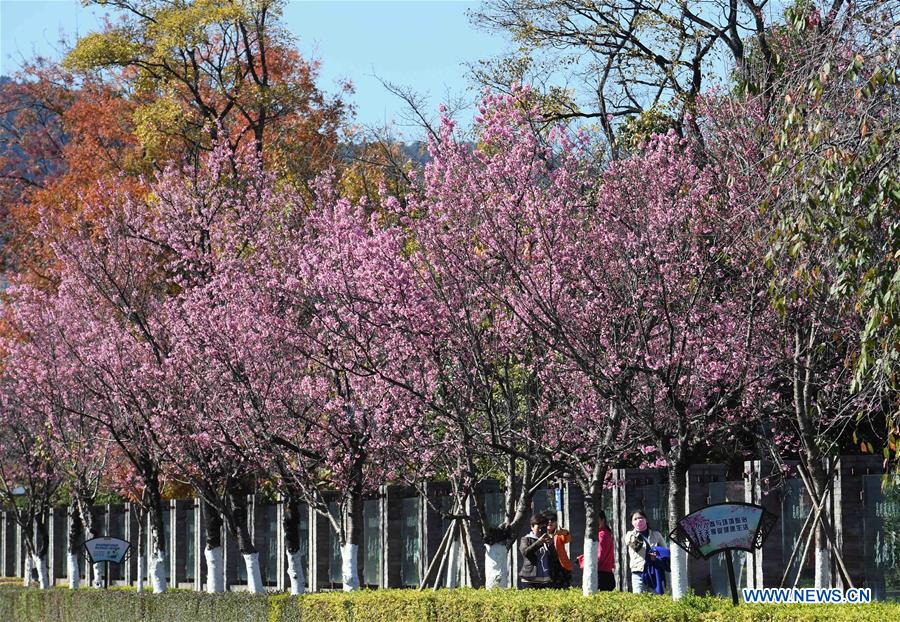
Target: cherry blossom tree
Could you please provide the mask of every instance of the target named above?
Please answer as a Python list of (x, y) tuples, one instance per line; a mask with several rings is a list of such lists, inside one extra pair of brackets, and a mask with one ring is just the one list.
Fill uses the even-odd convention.
[[(284, 385), (272, 428), (273, 442), (283, 450), (277, 469), (282, 484), (291, 497), (298, 497), (327, 518), (341, 546), (343, 588), (348, 591), (359, 587), (357, 564), (364, 495), (374, 492), (382, 482), (396, 479), (404, 448), (414, 445), (420, 428), (413, 409), (395, 398), (397, 392), (360, 364), (370, 356), (393, 357), (401, 365), (408, 353), (390, 346), (394, 335), (385, 321), (391, 309), (386, 305), (368, 305), (378, 316), (359, 314), (359, 309), (384, 292), (377, 289), (378, 278), (394, 279), (403, 277), (384, 270), (398, 253), (387, 238), (367, 235), (352, 204), (337, 197), (323, 178), (316, 188), (316, 200), (309, 214), (291, 214), (297, 234), (280, 249), (279, 278), (269, 279), (267, 299), (274, 303), (268, 317), (278, 331), (276, 350), (298, 376)], [(328, 492), (336, 494), (336, 513), (327, 501)], [(378, 266), (360, 260), (364, 256), (383, 262)], [(378, 341), (387, 349), (374, 350), (372, 344)]]
[[(245, 499), (264, 472), (291, 507), (299, 497), (327, 517), (342, 545), (345, 590), (358, 587), (357, 559), (363, 495), (375, 490), (389, 474), (387, 448), (400, 438), (406, 421), (365, 378), (345, 373), (349, 345), (335, 341), (328, 332), (333, 311), (329, 304), (330, 281), (323, 276), (336, 250), (327, 245), (340, 243), (315, 215), (337, 209), (333, 195), (326, 195), (327, 182), (319, 184), (322, 196), (310, 216), (305, 201), (290, 190), (280, 190), (255, 162), (221, 151), (188, 190), (176, 181), (156, 189), (162, 198), (154, 223), (141, 236), (166, 249), (165, 269), (178, 293), (167, 298), (159, 317), (171, 345), (164, 361), (155, 424), (158, 439), (177, 477), (191, 483), (208, 506), (222, 514), (245, 559), (251, 590), (263, 591), (256, 552), (247, 529)], [(297, 543), (287, 540), (293, 592), (303, 589)], [(325, 499), (331, 491), (339, 494), (338, 513), (334, 514)], [(215, 565), (215, 547), (207, 551), (208, 561)]]
[[(740, 182), (727, 186), (727, 172), (703, 163), (696, 147), (667, 135), (652, 142), (641, 156), (611, 170), (603, 194), (620, 207), (611, 220), (613, 235), (620, 240), (620, 252), (615, 255), (626, 279), (623, 295), (633, 317), (631, 336), (638, 354), (632, 364), (637, 376), (637, 388), (628, 403), (632, 426), (647, 425), (669, 473), (669, 521), (672, 525), (685, 514), (685, 475), (696, 451), (710, 442), (709, 428), (747, 414), (740, 408), (748, 387), (758, 383), (763, 372), (756, 354), (757, 325), (765, 308), (762, 296), (766, 283), (752, 271), (760, 268), (760, 257), (742, 254), (740, 244), (745, 240), (746, 224), (754, 220), (756, 205), (743, 203), (748, 193)], [(687, 590), (685, 551), (673, 549), (673, 595), (677, 598)]]
[(159, 183), (160, 204), (155, 219), (138, 235), (164, 250), (165, 271), (176, 294), (166, 297), (161, 315), (170, 345), (164, 364), (156, 427), (174, 477), (191, 485), (203, 501), (207, 522), (208, 591), (216, 592), (224, 590), (219, 515), (236, 539), (247, 570), (249, 590), (258, 594), (264, 591), (256, 549), (247, 524), (247, 496), (255, 490), (260, 467), (259, 455), (243, 441), (248, 397), (232, 388), (240, 379), (231, 345), (251, 327), (241, 322), (240, 309), (219, 294), (248, 269), (262, 239), (266, 216), (297, 197), (274, 193), (274, 177), (263, 172), (256, 154), (235, 154), (221, 145), (186, 182), (184, 172), (170, 171)]
[(51, 586), (48, 571), (48, 552), (49, 536), (47, 528), (47, 518), (54, 505), (62, 477), (58, 469), (44, 421), (32, 411), (21, 404), (16, 382), (4, 375), (0, 389), (0, 506), (11, 513), (21, 530), (25, 552), (24, 584), (27, 588), (31, 583), (33, 570), (37, 571), (39, 587), (46, 590)]
[[(448, 147), (449, 137), (441, 136), (445, 158), (437, 157), (427, 173), (426, 197), (441, 215), (442, 246), (490, 257), (504, 274), (503, 287), (489, 283), (491, 272), (483, 267), (470, 273), (484, 287), (483, 294), (513, 312), (519, 325), (559, 359), (543, 373), (554, 379), (545, 395), (554, 412), (571, 419), (578, 433), (541, 437), (542, 447), (557, 447), (585, 494), (588, 519), (596, 515), (607, 469), (641, 438), (650, 438), (670, 472), (670, 522), (684, 515), (684, 477), (694, 455), (708, 440), (707, 425), (737, 411), (745, 391), (758, 380), (758, 365), (752, 356), (756, 321), (763, 303), (758, 300), (764, 281), (751, 272), (761, 262), (745, 248), (747, 224), (753, 220), (756, 208), (741, 203), (749, 188), (729, 181), (727, 164), (707, 155), (703, 143), (670, 135), (652, 139), (638, 155), (616, 163), (600, 176), (584, 167), (578, 138), (551, 130), (548, 145), (541, 142), (527, 88), (515, 96), (487, 98), (480, 119), (484, 129), (478, 151)], [(686, 583), (686, 560), (675, 551), (674, 592), (679, 596)], [(588, 524), (585, 547), (587, 559), (595, 546), (596, 525)], [(585, 574), (585, 592), (593, 591), (592, 567)]]
[[(101, 426), (131, 467), (150, 525), (150, 565), (154, 591), (165, 591), (165, 543), (162, 537), (161, 508), (163, 466), (168, 457), (166, 444), (160, 434), (171, 340), (166, 304), (173, 294), (187, 285), (186, 276), (169, 269), (172, 258), (189, 251), (174, 245), (178, 240), (157, 235), (164, 225), (177, 232), (190, 226), (192, 189), (202, 194), (206, 189), (196, 181), (205, 179), (202, 170), (195, 180), (172, 169), (154, 185), (154, 195), (135, 198), (112, 187), (98, 188), (97, 220), (50, 240), (57, 259), (56, 290), (44, 296), (43, 304), (22, 305), (22, 314), (42, 315), (33, 322), (44, 326), (30, 335), (36, 364), (45, 369), (64, 368), (61, 375), (76, 392), (58, 391), (55, 407)], [(207, 175), (215, 179), (223, 168), (212, 166)], [(206, 241), (200, 234), (194, 248)], [(39, 292), (32, 290), (31, 298), (38, 299)]]
[[(412, 250), (408, 260), (418, 286), (433, 310), (425, 312), (433, 319), (427, 325), (418, 319), (408, 324), (406, 331), (420, 343), (415, 349), (429, 357), (437, 381), (416, 389), (424, 408), (432, 413), (431, 429), (451, 434), (445, 439), (457, 449), (449, 454), (457, 463), (444, 471), (455, 474), (469, 494), (480, 481), (498, 472), (502, 474), (504, 497), (501, 523), (495, 524), (490, 521), (482, 498), (473, 494), (476, 523), (485, 544), (485, 583), (489, 588), (510, 586), (508, 563), (511, 546), (529, 517), (533, 495), (560, 469), (543, 443), (546, 425), (550, 420), (541, 373), (549, 363), (546, 350), (517, 316), (499, 292), (513, 276), (501, 258), (490, 251), (490, 237), (478, 225), (480, 215), (524, 187), (515, 185), (531, 171), (514, 139), (499, 141), (497, 132), (516, 132), (513, 123), (497, 105), (497, 125), (482, 130), (478, 149), (457, 137), (453, 123), (446, 116), (430, 145), (432, 159), (426, 167), (421, 193), (410, 200), (406, 216)], [(510, 174), (519, 165), (525, 163), (524, 173)]]
[[(146, 492), (144, 504), (150, 520), (151, 543), (150, 558), (155, 592), (165, 591), (165, 543), (162, 537), (160, 480), (162, 465), (152, 426), (154, 399), (152, 391), (155, 356), (152, 345), (148, 345), (129, 329), (133, 326), (108, 303), (117, 299), (135, 310), (134, 316), (150, 337), (154, 336), (144, 314), (151, 303), (146, 291), (137, 290), (138, 282), (134, 277), (152, 273), (146, 264), (141, 264), (120, 239), (104, 252), (96, 242), (83, 239), (69, 241), (69, 246), (79, 259), (64, 265), (58, 291), (46, 298), (43, 312), (47, 314), (46, 330), (30, 334), (36, 367), (52, 369), (62, 358), (65, 367), (66, 385), (82, 387), (85, 393), (75, 392), (76, 399), (70, 399), (67, 392), (57, 393), (59, 401), (52, 405), (74, 417), (87, 419), (102, 427), (134, 469), (134, 473)], [(76, 398), (84, 393), (91, 398), (87, 401)]]
[[(257, 330), (271, 327), (257, 300), (246, 293), (247, 280), (226, 276), (220, 259), (216, 264), (217, 272), (208, 282), (172, 302), (173, 329), (178, 339), (169, 360), (165, 425), (168, 451), (179, 465), (176, 469), (179, 477), (191, 483), (204, 501), (204, 510), (207, 520), (207, 544), (208, 592), (224, 590), (220, 531), (222, 518), (236, 538), (247, 567), (250, 586), (253, 591), (263, 591), (257, 553), (247, 528), (246, 497), (270, 462), (268, 455), (276, 451), (274, 445), (260, 440), (268, 437), (272, 424), (271, 400), (256, 391), (281, 391), (292, 378), (286, 371), (291, 367), (268, 347), (277, 341), (265, 342)], [(274, 375), (260, 377), (270, 370)], [(258, 380), (263, 386), (252, 384)]]
[[(4, 340), (5, 368), (10, 388), (14, 391), (19, 408), (28, 412), (28, 416), (44, 423), (44, 433), (55, 464), (69, 498), (69, 514), (70, 520), (67, 563), (69, 587), (76, 590), (80, 582), (79, 559), (83, 556), (82, 545), (84, 540), (100, 535), (96, 530), (91, 507), (100, 489), (109, 451), (110, 442), (103, 429), (92, 420), (71, 416), (57, 405), (67, 401), (85, 400), (87, 396), (79, 393), (79, 387), (68, 384), (61, 359), (51, 356), (46, 362), (51, 364), (47, 367), (28, 337), (38, 332), (47, 330), (46, 317), (41, 308), (47, 301), (43, 292), (38, 292), (35, 298), (27, 299), (29, 292), (17, 297), (15, 288), (11, 296), (13, 302), (7, 308), (13, 333)], [(102, 587), (103, 563), (94, 564), (95, 587)]]
[[(512, 96), (487, 96), (481, 105), (479, 142), (476, 149), (455, 137), (452, 121), (444, 118), (438, 138), (431, 144), (433, 159), (426, 169), (423, 196), (409, 203), (415, 251), (410, 257), (452, 319), (447, 330), (456, 331), (462, 369), (472, 369), (479, 402), (488, 405), (483, 420), (488, 426), (474, 429), (484, 448), (498, 450), (512, 462), (529, 456), (528, 473), (545, 473), (533, 482), (540, 486), (549, 471), (571, 473), (585, 494), (588, 523), (585, 539), (587, 565), (585, 590), (596, 591), (596, 518), (608, 465), (620, 454), (619, 433), (622, 417), (609, 408), (616, 382), (625, 383), (611, 364), (614, 357), (609, 341), (598, 339), (604, 329), (612, 331), (616, 319), (596, 288), (588, 293), (586, 288), (597, 283), (586, 280), (580, 257), (598, 258), (596, 251), (580, 239), (591, 222), (590, 197), (593, 186), (583, 141), (556, 128), (550, 131), (546, 142), (536, 128), (541, 123), (528, 88), (516, 88)], [(530, 496), (515, 506), (507, 496), (506, 545), (527, 518)], [(486, 572), (496, 578), (505, 574), (496, 560), (506, 557), (488, 548), (488, 558), (500, 572)], [(507, 422), (498, 421), (500, 413), (520, 413)], [(485, 542), (498, 542), (486, 532)], [(511, 362), (505, 370), (498, 362)], [(492, 377), (496, 385), (481, 381)], [(506, 472), (514, 480), (515, 470)]]

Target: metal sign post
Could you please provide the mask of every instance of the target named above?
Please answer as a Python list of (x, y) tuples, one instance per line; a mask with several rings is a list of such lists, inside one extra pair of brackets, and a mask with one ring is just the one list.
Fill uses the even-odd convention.
[(737, 584), (733, 565), (732, 550), (752, 552), (761, 548), (778, 518), (775, 515), (758, 505), (735, 502), (710, 505), (688, 515), (679, 520), (675, 529), (669, 534), (669, 538), (693, 557), (707, 559), (718, 553), (724, 553), (733, 603), (736, 607), (739, 603)]
[(739, 604), (737, 593), (737, 587), (733, 564), (731, 549), (726, 549), (724, 552), (726, 562), (733, 605), (736, 606)]

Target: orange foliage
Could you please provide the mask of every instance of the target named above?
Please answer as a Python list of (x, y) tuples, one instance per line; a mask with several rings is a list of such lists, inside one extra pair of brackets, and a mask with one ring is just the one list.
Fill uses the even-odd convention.
[[(194, 81), (190, 75), (177, 76), (178, 64), (157, 75), (139, 63), (99, 61), (90, 69), (52, 63), (39, 59), (24, 68), (12, 81), (0, 86), (0, 133), (5, 143), (0, 152), (0, 193), (8, 238), (3, 243), (3, 268), (44, 280), (51, 272), (49, 248), (33, 233), (43, 223), (53, 234), (75, 223), (92, 221), (93, 198), (99, 183), (112, 180), (124, 191), (140, 194), (146, 188), (144, 180), (170, 163), (190, 165), (224, 136), (234, 149), (257, 147), (268, 167), (286, 181), (302, 187), (317, 174), (336, 163), (340, 128), (347, 110), (340, 97), (327, 98), (316, 86), (319, 63), (304, 61), (281, 30), (262, 21), (251, 25), (246, 37), (235, 36), (235, 24), (221, 24), (221, 34), (210, 37), (200, 55), (200, 64), (210, 64)], [(115, 29), (109, 22), (104, 33)]]

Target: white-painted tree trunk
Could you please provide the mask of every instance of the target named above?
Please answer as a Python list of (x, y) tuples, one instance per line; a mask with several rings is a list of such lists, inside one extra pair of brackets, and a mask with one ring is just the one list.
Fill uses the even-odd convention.
[(687, 558), (687, 553), (679, 546), (675, 545), (670, 548), (671, 582), (671, 591), (673, 599), (677, 600), (683, 597), (688, 591)]
[[(669, 463), (668, 474), (669, 484), (667, 497), (668, 525), (675, 525), (686, 515), (687, 499), (687, 469), (689, 465), (685, 462), (674, 459)], [(673, 544), (670, 548), (670, 560), (671, 574), (669, 578), (669, 582), (672, 598), (676, 601), (686, 595), (688, 588), (688, 564), (687, 553), (679, 546)]]
[(206, 548), (204, 553), (206, 562), (207, 575), (206, 582), (206, 591), (209, 593), (221, 593), (225, 592), (224, 585), (223, 558), (224, 551), (222, 546), (211, 548)]
[(583, 542), (583, 557), (584, 565), (582, 577), (582, 590), (584, 596), (589, 596), (598, 592), (598, 554), (599, 542), (586, 536)]
[(455, 537), (451, 542), (448, 553), (449, 557), (446, 571), (445, 584), (446, 588), (451, 589), (459, 587), (459, 570), (460, 554), (461, 548), (459, 538)]
[(105, 563), (96, 563), (92, 565), (93, 571), (93, 587), (97, 589), (102, 589), (105, 585)]
[(353, 591), (358, 590), (360, 586), (358, 570), (358, 545), (347, 543), (341, 547), (343, 591)]
[(67, 569), (68, 585), (70, 589), (78, 589), (80, 585), (79, 553), (75, 552), (69, 551), (67, 555)]
[(302, 562), (302, 557), (299, 549), (293, 553), (286, 551), (288, 566), (288, 574), (290, 581), (290, 591), (291, 595), (299, 595), (305, 593), (305, 582), (306, 584), (305, 574)]
[(257, 551), (252, 553), (242, 554), (246, 570), (248, 591), (255, 594), (262, 594), (266, 592), (263, 584), (259, 562), (259, 555)]
[[(831, 588), (831, 556), (830, 551), (827, 547), (827, 541), (822, 543), (817, 542), (814, 559), (815, 568), (814, 583), (815, 588)], [(817, 534), (817, 538), (821, 535), (823, 540), (825, 538), (821, 531)]]
[(153, 592), (156, 594), (163, 593), (167, 590), (166, 567), (166, 554), (165, 550), (157, 548), (155, 550), (151, 550), (149, 558), (150, 566), (150, 575)]
[(486, 589), (501, 589), (509, 587), (508, 548), (503, 542), (485, 545), (485, 585)]
[(34, 556), (34, 565), (37, 570), (39, 586), (42, 590), (50, 588), (47, 560), (46, 556), (41, 557), (36, 554)]
[(145, 577), (145, 560), (144, 555), (138, 552), (137, 561), (136, 589), (138, 593), (142, 593), (144, 589)]
[(31, 587), (33, 570), (33, 556), (30, 552), (26, 552), (26, 556), (24, 561), (23, 584), (24, 587)]

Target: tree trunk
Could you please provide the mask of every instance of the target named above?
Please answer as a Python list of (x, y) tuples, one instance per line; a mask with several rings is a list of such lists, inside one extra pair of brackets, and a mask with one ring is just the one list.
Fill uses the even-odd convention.
[[(822, 522), (817, 521), (815, 525), (815, 541), (814, 562), (815, 566), (814, 587), (822, 589), (832, 587), (831, 558), (831, 549), (829, 540)], [(829, 476), (825, 469), (825, 459), (821, 455), (814, 458), (809, 457), (811, 484), (818, 501), (825, 500), (822, 509), (822, 518), (828, 517), (830, 504), (828, 498)], [(808, 451), (808, 456), (814, 452)]]
[(235, 537), (244, 561), (247, 577), (248, 592), (259, 594), (265, 593), (259, 563), (259, 555), (248, 528), (247, 492), (242, 489), (229, 492), (228, 498), (231, 510), (226, 517), (229, 529)]
[(342, 579), (343, 591), (354, 591), (360, 589), (360, 581), (358, 568), (359, 528), (362, 523), (362, 510), (363, 506), (361, 493), (356, 492), (347, 493), (341, 509), (341, 535)]
[(49, 540), (45, 517), (43, 513), (39, 513), (35, 518), (33, 527), (34, 531), (35, 550), (34, 553), (34, 565), (37, 571), (40, 590), (50, 588), (50, 580), (48, 574), (48, 566), (47, 562), (48, 554), (48, 546)]
[(300, 550), (301, 546), (299, 532), (300, 519), (298, 502), (292, 497), (286, 497), (283, 506), (283, 526), (285, 550), (288, 564), (288, 574), (290, 581), (290, 595), (304, 594), (306, 580)]
[(154, 594), (164, 593), (167, 589), (166, 552), (165, 532), (162, 519), (162, 499), (159, 487), (158, 478), (154, 475), (144, 477), (145, 485), (145, 490), (148, 500), (148, 512), (150, 536), (149, 563), (150, 577)]
[(136, 567), (137, 571), (136, 582), (136, 589), (138, 593), (142, 593), (144, 589), (145, 577), (146, 549), (146, 544), (144, 530), (146, 516), (144, 512), (138, 510), (137, 525), (137, 560)]
[[(84, 531), (85, 541), (102, 535), (97, 531), (92, 509), (91, 501), (82, 499), (78, 503), (79, 511)], [(93, 587), (99, 589), (104, 588), (104, 577), (105, 563), (96, 563), (92, 565)]]
[(155, 594), (163, 593), (167, 590), (166, 551), (161, 513), (158, 509), (149, 511), (150, 523), (150, 537), (149, 560), (150, 578), (153, 591)]
[(508, 541), (485, 544), (485, 585), (486, 589), (491, 589), (506, 588), (510, 587), (509, 566), (508, 561), (509, 559), (510, 545)]
[(23, 575), (23, 586), (27, 588), (31, 587), (34, 568), (33, 566), (34, 562), (34, 555), (32, 551), (32, 547), (30, 545), (26, 545)]
[(453, 527), (453, 536), (450, 542), (447, 561), (448, 561), (445, 582), (446, 588), (451, 589), (459, 587), (459, 578), (461, 546), (461, 530), (458, 524)]
[(506, 519), (500, 526), (493, 526), (487, 523), (487, 517), (482, 498), (474, 498), (478, 520), (485, 549), (485, 585), (487, 589), (508, 588), (514, 584), (510, 573), (509, 563), (513, 546), (517, 543), (515, 535), (520, 532), (528, 520), (533, 497), (528, 491), (533, 482), (530, 468), (526, 468), (521, 480), (517, 481), (517, 466), (515, 458), (509, 457), (505, 466), (504, 508)]
[(47, 554), (43, 555), (35, 554), (34, 559), (34, 566), (37, 570), (39, 588), (46, 591), (50, 586), (48, 571)]
[(247, 583), (248, 592), (256, 594), (265, 594), (265, 588), (261, 576), (261, 570), (259, 564), (259, 555), (258, 550), (250, 553), (242, 553), (246, 571), (248, 584)]
[[(816, 410), (810, 401), (815, 399), (814, 383), (818, 376), (818, 363), (814, 348), (819, 325), (814, 311), (807, 325), (798, 324), (794, 333), (793, 369), (792, 373), (794, 410), (810, 480), (806, 483), (811, 487), (816, 502), (822, 501), (829, 484), (829, 477), (825, 469), (824, 457), (817, 442), (818, 434), (810, 412)], [(814, 526), (815, 549), (814, 553), (815, 571), (814, 584), (816, 588), (829, 588), (831, 583), (831, 564), (829, 544), (824, 527), (817, 521)], [(827, 516), (829, 503), (825, 503), (822, 510), (823, 516)]]
[(831, 571), (831, 557), (829, 543), (823, 525), (817, 522), (815, 537), (815, 569), (814, 584), (815, 588), (830, 588), (832, 580)]
[(69, 589), (78, 589), (80, 585), (80, 565), (79, 561), (82, 554), (81, 547), (83, 536), (82, 524), (79, 511), (77, 506), (77, 502), (73, 499), (68, 509), (69, 517), (67, 567), (68, 583)]
[(292, 552), (287, 551), (288, 573), (291, 585), (290, 590), (290, 595), (300, 595), (305, 593), (306, 589), (306, 581), (301, 551), (297, 550)]
[(207, 571), (206, 586), (207, 593), (224, 593), (225, 587), (223, 562), (224, 556), (222, 542), (222, 518), (220, 512), (207, 502), (203, 501), (202, 506), (205, 522), (206, 547), (204, 553)]
[(97, 589), (102, 589), (105, 585), (105, 563), (96, 563), (92, 565), (93, 587)]
[(583, 556), (584, 564), (582, 576), (582, 591), (584, 596), (594, 595), (598, 590), (598, 555), (599, 513), (602, 509), (602, 478), (598, 482), (596, 478), (586, 486), (581, 486), (584, 498), (585, 520), (585, 529), (583, 547)]
[[(675, 462), (669, 464), (668, 471), (669, 482), (668, 495), (668, 518), (670, 528), (674, 528), (677, 523), (685, 514), (686, 478), (687, 466), (680, 462)], [(671, 590), (673, 599), (678, 600), (686, 594), (688, 589), (688, 566), (687, 553), (680, 547), (676, 545), (671, 547), (670, 563), (671, 567)]]
[(341, 546), (342, 568), (342, 577), (343, 591), (355, 591), (359, 589), (360, 585), (358, 567), (358, 544), (349, 542)]
[(485, 549), (485, 589), (510, 588), (510, 576), (509, 563), (511, 548), (514, 541), (510, 536), (510, 530), (505, 524), (495, 527), (485, 524), (486, 517), (483, 499), (475, 498), (476, 513)]

